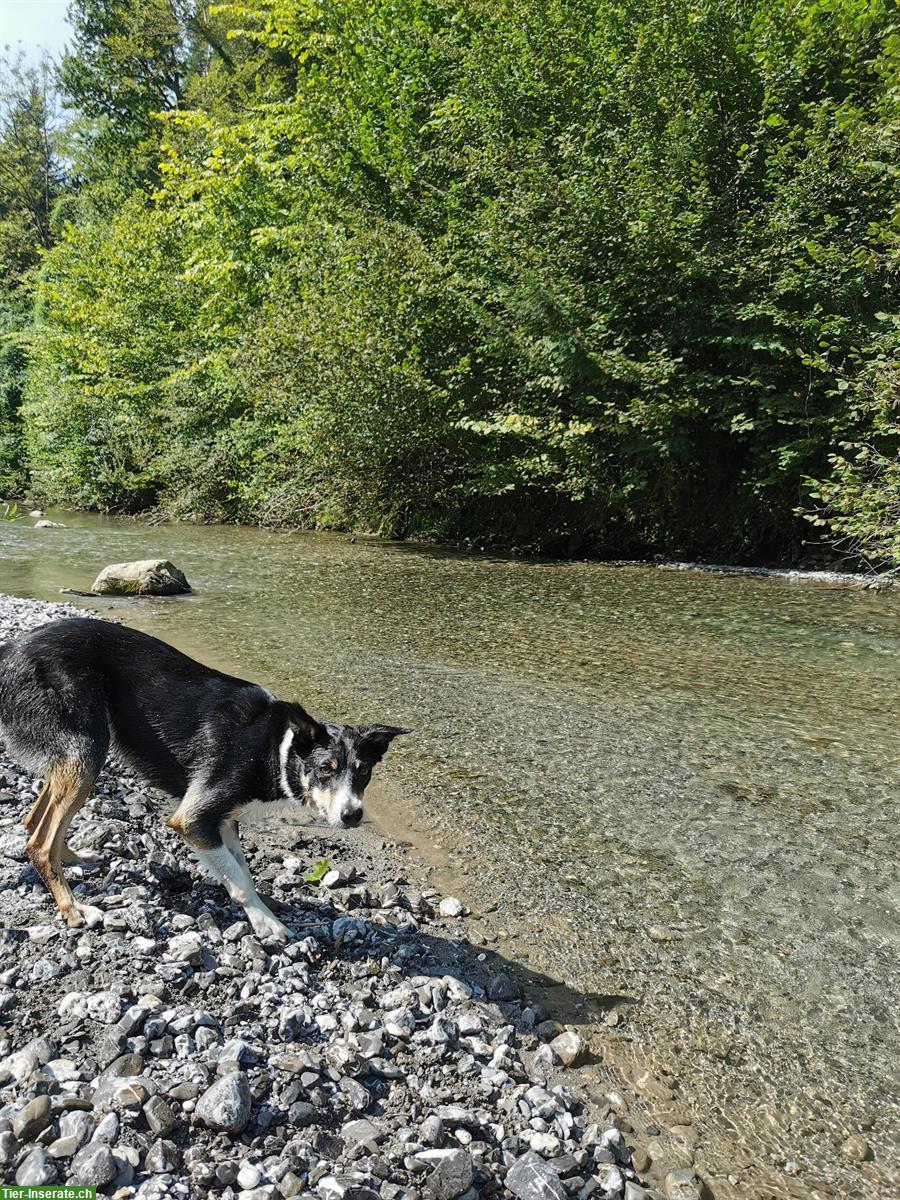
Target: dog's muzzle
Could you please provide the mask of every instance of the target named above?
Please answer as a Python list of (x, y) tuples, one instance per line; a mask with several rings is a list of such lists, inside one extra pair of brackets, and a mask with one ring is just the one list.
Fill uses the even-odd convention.
[(363, 811), (361, 807), (353, 807), (355, 808), (342, 810), (340, 814), (341, 825), (345, 827), (353, 827), (357, 826), (361, 823), (363, 815)]

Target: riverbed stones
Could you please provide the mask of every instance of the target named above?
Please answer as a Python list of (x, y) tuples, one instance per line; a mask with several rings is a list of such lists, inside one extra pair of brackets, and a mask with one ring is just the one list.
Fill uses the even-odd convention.
[[(0, 970), (0, 1167), (6, 1179), (22, 1171), (28, 1183), (70, 1181), (73, 1163), (98, 1179), (116, 1173), (102, 1193), (137, 1200), (176, 1200), (223, 1195), (228, 1200), (290, 1200), (294, 1196), (348, 1200), (478, 1200), (478, 1196), (562, 1200), (562, 1196), (623, 1200), (615, 1171), (629, 1184), (637, 1181), (619, 1131), (603, 1125), (607, 1100), (594, 1112), (566, 1087), (561, 1055), (544, 1045), (570, 1032), (527, 1003), (502, 960), (470, 950), (463, 918), (441, 916), (438, 892), (409, 888), (400, 851), (358, 829), (349, 843), (321, 829), (303, 833), (303, 845), (285, 854), (283, 834), (247, 833), (246, 855), (293, 932), (286, 946), (265, 945), (255, 938), (240, 909), (195, 867), (163, 820), (167, 802), (124, 770), (109, 766), (101, 775), (74, 828), (80, 845), (100, 852), (102, 870), (70, 874), (73, 883), (104, 917), (94, 929), (68, 932), (20, 859), (0, 856), (0, 947), (9, 966)], [(0, 837), (11, 834), (34, 802), (36, 782), (0, 750)], [(309, 864), (327, 857), (343, 879), (332, 889), (304, 883)], [(35, 617), (80, 615), (79, 610), (15, 604), (16, 632)], [(26, 986), (40, 963), (49, 965), (46, 984)], [(0, 638), (9, 630), (0, 598)], [(549, 1058), (537, 1063), (534, 1051), (543, 1044)]]
[(20, 1141), (30, 1141), (35, 1139), (50, 1122), (51, 1104), (49, 1096), (42, 1095), (29, 1102), (13, 1117), (10, 1124), (13, 1135)]
[(586, 1047), (585, 1041), (577, 1032), (569, 1030), (555, 1037), (549, 1044), (551, 1048), (564, 1065), (571, 1067), (579, 1065), (585, 1057)]
[(212, 1129), (230, 1133), (239, 1133), (248, 1125), (252, 1103), (251, 1089), (247, 1077), (243, 1072), (236, 1070), (220, 1078), (198, 1099), (195, 1117)]
[(535, 1152), (529, 1151), (514, 1162), (507, 1173), (504, 1184), (510, 1192), (520, 1200), (566, 1200), (567, 1193), (557, 1174), (550, 1165)]
[(110, 1147), (101, 1143), (91, 1142), (77, 1152), (67, 1170), (67, 1181), (73, 1184), (102, 1188), (113, 1181), (120, 1172)]
[(689, 1168), (679, 1168), (668, 1173), (665, 1178), (664, 1185), (667, 1200), (702, 1200), (702, 1192), (700, 1183), (694, 1171)]
[(425, 1193), (436, 1200), (452, 1200), (467, 1190), (472, 1182), (474, 1171), (470, 1154), (465, 1149), (433, 1149), (423, 1151), (416, 1156), (418, 1162), (425, 1164), (430, 1169), (425, 1184)]
[(841, 1145), (841, 1153), (844, 1158), (854, 1162), (864, 1162), (870, 1155), (870, 1148), (866, 1139), (860, 1135), (855, 1134), (848, 1137)]
[(171, 595), (190, 592), (191, 588), (184, 574), (168, 560), (158, 559), (148, 559), (108, 565), (100, 572), (92, 584), (91, 591), (99, 595)]

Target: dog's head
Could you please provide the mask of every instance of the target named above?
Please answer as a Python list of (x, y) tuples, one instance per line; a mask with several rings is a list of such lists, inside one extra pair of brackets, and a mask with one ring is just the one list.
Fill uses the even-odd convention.
[(394, 737), (411, 730), (387, 725), (344, 725), (316, 720), (297, 705), (291, 705), (289, 729), (282, 743), (280, 754), (281, 785), (287, 796), (298, 795), (314, 809), (317, 815), (331, 825), (352, 827), (360, 824), (363, 814), (363, 795), (374, 768), (384, 755)]

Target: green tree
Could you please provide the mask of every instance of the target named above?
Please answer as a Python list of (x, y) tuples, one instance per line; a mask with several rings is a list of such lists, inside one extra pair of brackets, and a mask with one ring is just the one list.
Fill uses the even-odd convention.
[(51, 243), (52, 211), (64, 184), (59, 122), (50, 66), (25, 67), (20, 60), (0, 62), (0, 494), (16, 493), (24, 485), (20, 407), (27, 357), (27, 332), (31, 322), (31, 277), (42, 253)]

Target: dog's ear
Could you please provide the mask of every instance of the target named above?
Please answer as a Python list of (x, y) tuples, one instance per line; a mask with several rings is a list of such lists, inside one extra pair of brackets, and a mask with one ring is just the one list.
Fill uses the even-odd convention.
[(294, 745), (301, 756), (306, 756), (315, 746), (326, 746), (329, 741), (329, 735), (324, 725), (309, 714), (297, 703), (286, 704), (289, 726), (294, 732)]
[(410, 733), (411, 729), (378, 724), (380, 725), (366, 725), (357, 727), (360, 740), (358, 744), (360, 755), (377, 762), (381, 759), (386, 752), (391, 741), (397, 736)]

